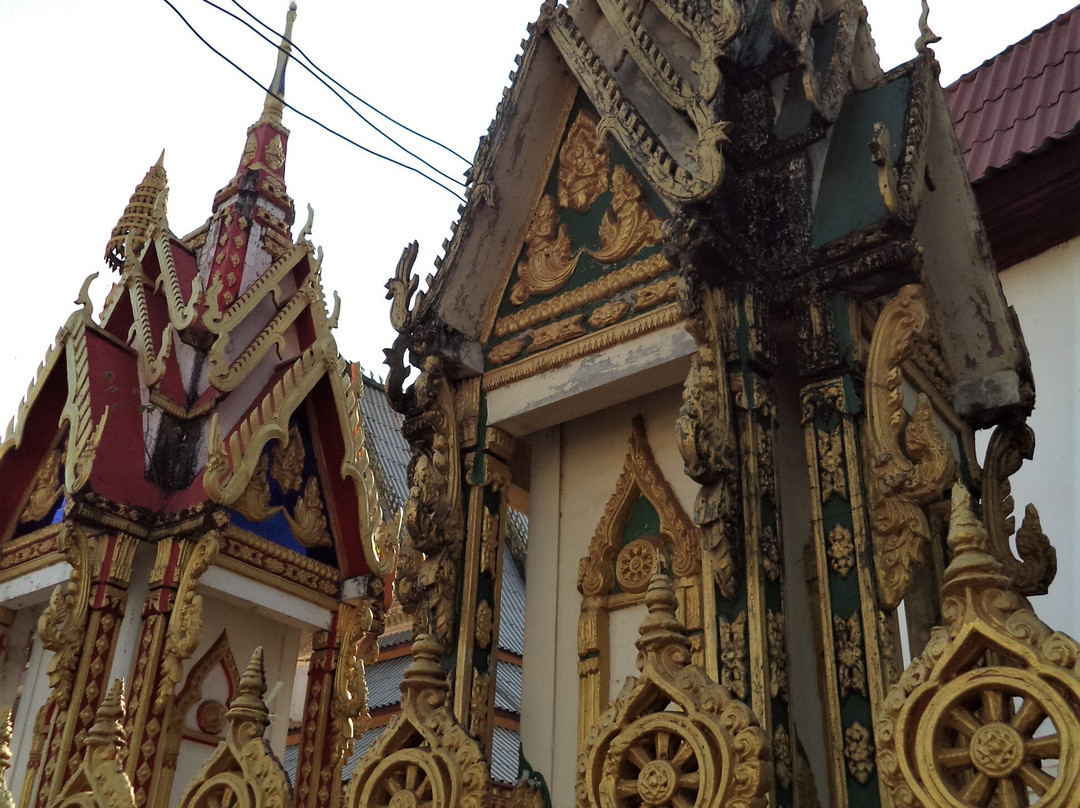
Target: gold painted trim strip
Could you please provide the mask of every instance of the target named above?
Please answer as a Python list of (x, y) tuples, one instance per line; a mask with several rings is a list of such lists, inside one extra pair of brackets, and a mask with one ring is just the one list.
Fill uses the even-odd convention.
[(558, 367), (568, 362), (631, 340), (658, 329), (681, 322), (682, 318), (677, 304), (670, 304), (642, 316), (530, 357), (515, 364), (487, 372), (483, 378), (483, 390), (487, 392)]
[(588, 304), (608, 298), (613, 294), (639, 283), (653, 279), (673, 268), (662, 252), (649, 257), (603, 276), (580, 287), (498, 320), (495, 326), (495, 334), (499, 337), (543, 323)]

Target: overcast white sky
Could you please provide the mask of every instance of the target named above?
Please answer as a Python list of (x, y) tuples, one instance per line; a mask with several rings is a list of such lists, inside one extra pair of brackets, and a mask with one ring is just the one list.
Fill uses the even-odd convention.
[[(109, 235), (135, 186), (164, 147), (170, 183), (169, 218), (173, 231), (184, 235), (206, 220), (214, 192), (232, 176), (244, 144), (246, 129), (261, 111), (263, 93), (200, 43), (163, 0), (3, 0), (0, 7), (2, 97), (6, 124), (0, 131), (0, 217), (10, 233), (0, 302), (0, 427), (8, 420), (88, 273), (101, 272), (92, 294), (100, 302), (112, 278), (101, 257)], [(439, 138), (470, 159), (489, 122), (539, 0), (411, 1), (301, 0), (293, 39), (322, 67), (355, 92), (412, 127)], [(404, 245), (414, 237), (422, 243), (418, 271), (427, 274), (456, 215), (458, 200), (423, 179), (364, 154), (287, 111), (284, 119), (291, 131), (286, 179), (302, 225), (309, 201), (316, 211), (313, 239), (325, 247), (324, 283), (344, 298), (338, 343), (344, 354), (382, 375), (382, 349), (392, 341), (383, 287)], [(947, 83), (1071, 7), (1071, 0), (1030, 0), (1021, 4), (992, 0), (936, 0), (929, 22), (943, 40), (936, 48)], [(273, 71), (275, 49), (200, 0), (172, 0), (203, 35), (265, 84)], [(288, 73), (287, 100), (374, 150), (394, 151), (294, 63)], [(874, 35), (886, 69), (913, 56), (920, 0), (866, 0)], [(276, 28), (283, 25), (287, 0), (246, 0), (245, 6)], [(448, 173), (459, 177), (466, 164), (429, 147), (423, 153)]]

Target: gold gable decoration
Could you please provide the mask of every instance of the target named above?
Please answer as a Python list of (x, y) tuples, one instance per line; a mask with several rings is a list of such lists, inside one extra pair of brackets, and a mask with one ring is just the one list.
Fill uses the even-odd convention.
[(635, 805), (764, 808), (773, 773), (769, 740), (749, 708), (713, 681), (703, 669), (690, 664), (690, 645), (685, 630), (675, 615), (676, 597), (666, 574), (654, 574), (645, 600), (649, 613), (641, 625), (637, 662), (641, 677), (628, 677), (620, 696), (608, 707), (590, 734), (578, 759), (576, 802), (578, 808), (628, 808)]
[(292, 793), (288, 778), (280, 763), (271, 752), (263, 734), (270, 722), (269, 712), (263, 699), (266, 688), (262, 646), (256, 648), (238, 687), (238, 694), (231, 703), (227, 716), (228, 727), (226, 737), (215, 750), (183, 794), (178, 804), (179, 808), (220, 808), (225, 805), (246, 808), (284, 808), (292, 804)]
[(479, 745), (456, 720), (448, 702), (446, 675), (439, 662), (441, 651), (439, 643), (431, 634), (418, 636), (412, 647), (412, 661), (402, 680), (402, 711), (358, 762), (345, 797), (345, 808), (384, 808), (404, 806), (427, 806), (431, 808), (486, 808), (491, 804), (488, 769)]
[(1080, 770), (1080, 644), (1042, 623), (992, 554), (987, 531), (972, 513), (969, 494), (959, 483), (954, 489), (948, 542), (953, 554), (942, 589), (943, 626), (934, 628), (921, 658), (914, 659), (885, 700), (881, 719), (877, 723), (878, 762), (883, 780), (898, 808), (965, 808), (990, 804), (1005, 807), (1027, 805), (1030, 791), (1044, 808), (1077, 805)]

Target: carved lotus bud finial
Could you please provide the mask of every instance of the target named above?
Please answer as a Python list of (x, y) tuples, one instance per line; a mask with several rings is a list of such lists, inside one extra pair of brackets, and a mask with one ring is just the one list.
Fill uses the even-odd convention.
[(123, 747), (126, 735), (123, 726), (123, 722), (126, 710), (123, 680), (116, 678), (113, 682), (109, 690), (97, 709), (95, 722), (88, 734), (85, 742), (88, 747), (100, 747), (112, 745), (118, 748)]
[(269, 712), (262, 698), (267, 689), (263, 661), (263, 647), (259, 646), (255, 649), (238, 686), (238, 694), (231, 703), (226, 717), (230, 724), (244, 722), (258, 722), (263, 728), (269, 724)]
[(438, 707), (445, 703), (447, 695), (446, 675), (439, 661), (443, 650), (437, 639), (432, 634), (421, 634), (415, 640), (412, 647), (413, 660), (405, 672), (400, 687), (405, 701), (419, 703), (421, 698), (432, 707)]
[(645, 597), (648, 614), (639, 628), (640, 638), (636, 643), (638, 649), (637, 666), (643, 672), (647, 663), (651, 662), (658, 667), (666, 667), (667, 661), (685, 665), (690, 661), (690, 644), (683, 626), (676, 616), (677, 601), (671, 580), (664, 572), (657, 572), (652, 576)]
[(989, 537), (986, 528), (974, 513), (969, 492), (962, 484), (956, 483), (952, 491), (952, 505), (947, 543), (954, 557), (944, 573), (945, 586), (988, 576), (1001, 578), (1002, 566), (990, 553)]

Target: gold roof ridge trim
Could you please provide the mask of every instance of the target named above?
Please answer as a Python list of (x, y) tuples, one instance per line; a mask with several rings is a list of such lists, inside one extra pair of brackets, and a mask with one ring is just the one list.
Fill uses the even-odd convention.
[(661, 328), (679, 323), (682, 319), (678, 304), (669, 304), (635, 318), (584, 336), (571, 342), (560, 345), (504, 367), (489, 371), (483, 375), (483, 390), (487, 392), (558, 367), (566, 363), (634, 339)]
[[(881, 780), (898, 808), (930, 808), (941, 805), (973, 806), (996, 800), (999, 805), (1019, 805), (1029, 787), (1044, 808), (1075, 806), (1080, 773), (1080, 643), (1043, 623), (992, 554), (988, 532), (974, 514), (966, 488), (954, 485), (948, 542), (953, 554), (942, 588), (942, 626), (934, 627), (922, 655), (914, 659), (886, 697), (876, 722), (877, 758)], [(1044, 769), (1043, 761), (1057, 761), (1055, 774)]]
[[(677, 204), (699, 201), (712, 195), (722, 183), (725, 167), (721, 145), (727, 142), (730, 123), (716, 119), (707, 99), (695, 94), (690, 100), (680, 96), (673, 108), (688, 117), (697, 137), (692, 149), (696, 172), (691, 172), (670, 153), (656, 130), (640, 114), (619, 85), (617, 80), (593, 49), (567, 8), (559, 5), (554, 12), (554, 19), (548, 30), (559, 51), (601, 116), (598, 133), (614, 135), (638, 168), (644, 173), (656, 191), (668, 201)], [(737, 30), (738, 10), (726, 3), (715, 14), (727, 16), (726, 20), (707, 26), (691, 23), (685, 5), (654, 0), (654, 4), (670, 20), (679, 20), (683, 31), (702, 49), (705, 59), (694, 67), (700, 78), (708, 57), (702, 37), (718, 37), (726, 42)], [(636, 39), (644, 35), (642, 26), (626, 22), (624, 11), (629, 14), (629, 6), (620, 0), (618, 7), (605, 2), (600, 5), (609, 7), (608, 19), (621, 20), (621, 25), (611, 21), (613, 27), (624, 32), (620, 43), (627, 51), (640, 57), (635, 63), (644, 71), (663, 78), (665, 70), (655, 64), (655, 56), (643, 49)], [(714, 59), (718, 58), (721, 48), (717, 47)]]
[(121, 271), (121, 285), (127, 288), (134, 321), (128, 335), (129, 345), (134, 339), (140, 378), (147, 388), (155, 387), (167, 370), (167, 360), (171, 354), (174, 328), (171, 322), (163, 329), (160, 348), (155, 355), (152, 326), (150, 320), (146, 289), (151, 284), (142, 267), (142, 254), (134, 251), (130, 233), (124, 240), (125, 259)]
[[(245, 319), (264, 298), (268, 292), (274, 291), (276, 296), (280, 282), (290, 270), (294, 269), (304, 255), (312, 250), (310, 243), (302, 241), (296, 244), (287, 252), (279, 258), (245, 290), (243, 294), (222, 312), (218, 307), (217, 296), (212, 287), (207, 296), (207, 309), (203, 316), (203, 324), (210, 331), (216, 334), (230, 333), (235, 324)], [(321, 257), (315, 263), (321, 265)]]
[(203, 294), (203, 283), (201, 275), (197, 273), (192, 281), (190, 295), (188, 301), (184, 302), (167, 229), (163, 229), (153, 241), (159, 262), (159, 276), (154, 290), (164, 289), (171, 323), (176, 331), (183, 331), (193, 323), (197, 315), (197, 304)]
[[(770, 740), (747, 705), (735, 699), (701, 668), (691, 663), (691, 646), (684, 627), (675, 615), (677, 600), (670, 580), (664, 572), (652, 576), (645, 600), (649, 611), (639, 630), (637, 663), (641, 677), (628, 676), (620, 694), (611, 702), (589, 734), (577, 761), (576, 805), (581, 808), (599, 805), (619, 805), (628, 797), (638, 797), (644, 805), (696, 804), (745, 808), (764, 808), (773, 778)], [(663, 734), (668, 745), (667, 756), (658, 752), (656, 742)]]

